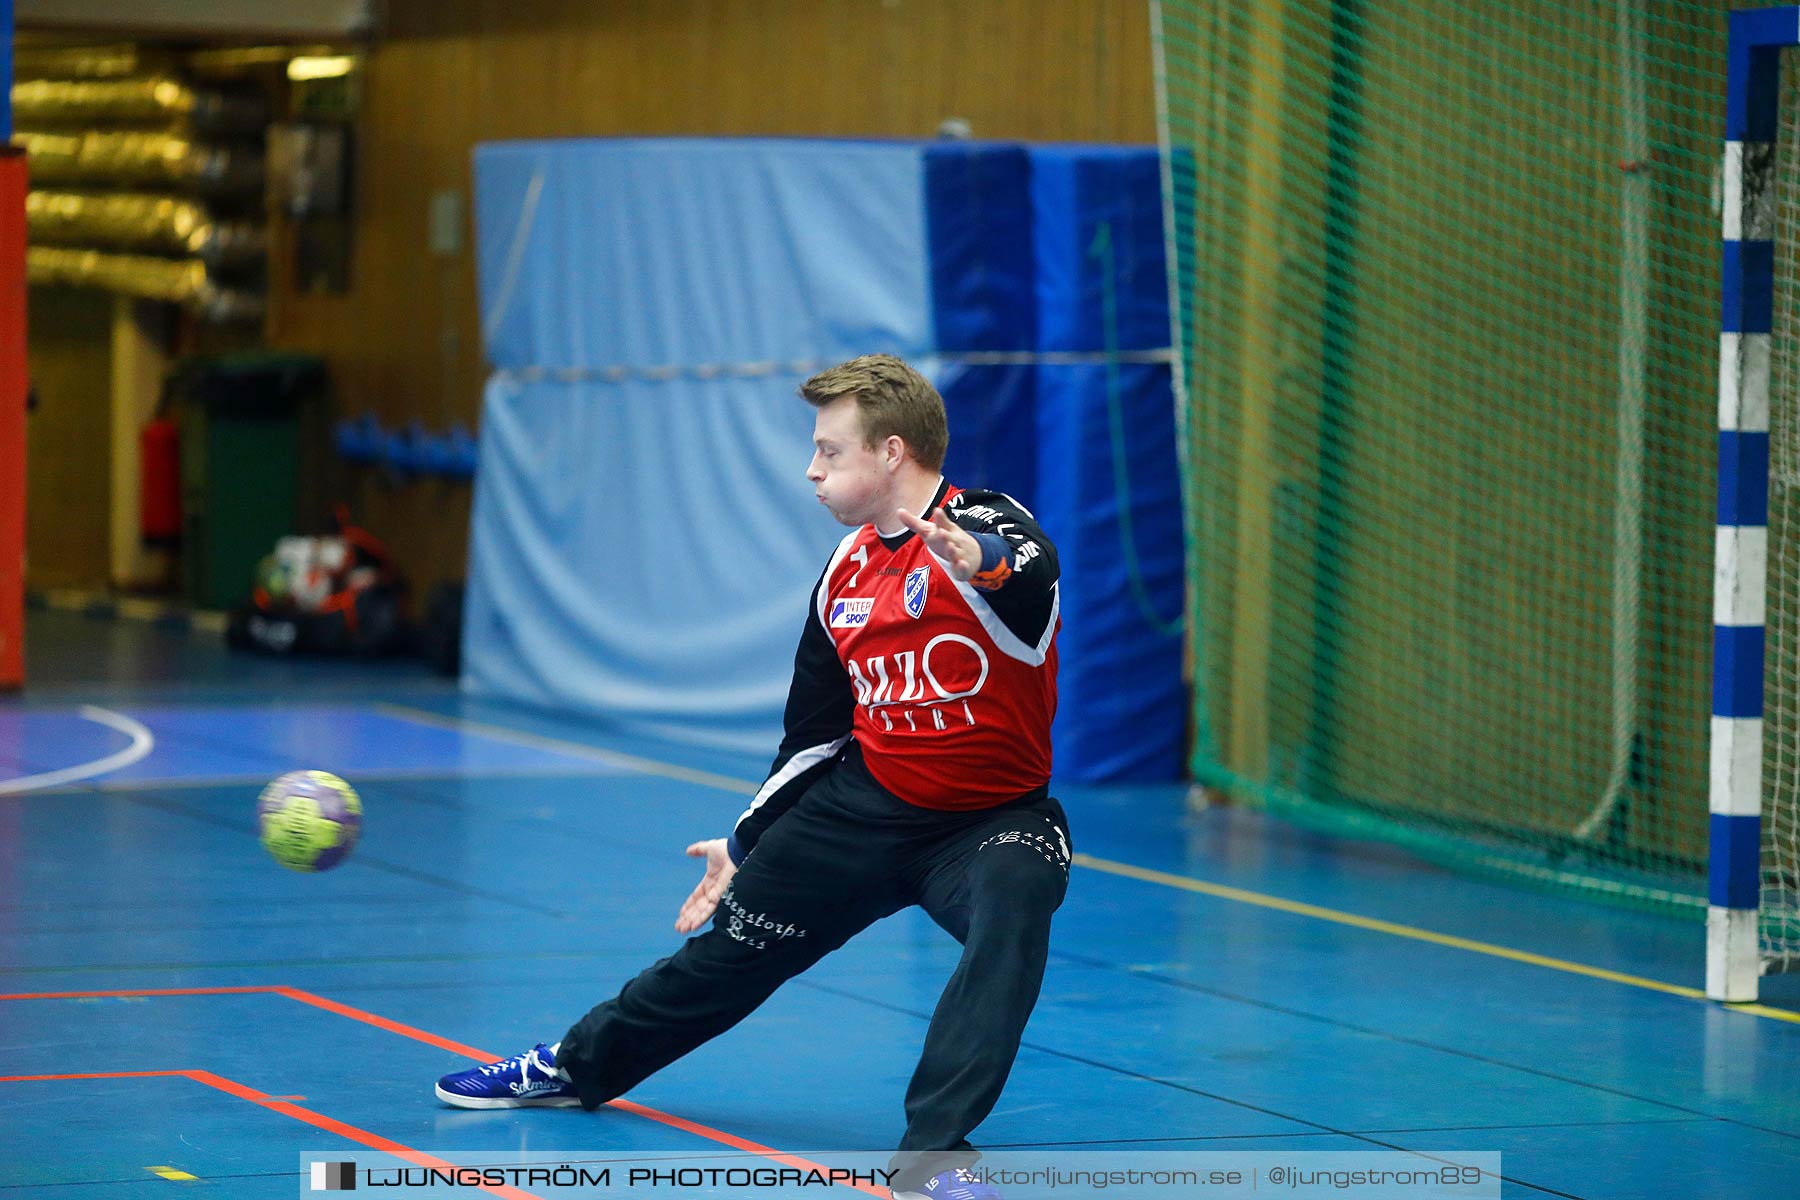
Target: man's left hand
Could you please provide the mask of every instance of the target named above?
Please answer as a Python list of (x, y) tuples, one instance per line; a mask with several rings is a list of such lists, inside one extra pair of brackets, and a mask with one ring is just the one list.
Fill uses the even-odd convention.
[(685, 850), (688, 856), (706, 859), (706, 868), (702, 879), (681, 907), (675, 927), (677, 932), (685, 934), (698, 930), (713, 914), (723, 894), (737, 870), (730, 857), (727, 838), (717, 838), (692, 844)]
[(974, 536), (954, 524), (941, 507), (933, 512), (931, 521), (926, 521), (904, 509), (897, 510), (897, 514), (905, 526), (921, 538), (932, 553), (945, 562), (952, 576), (960, 582), (968, 582), (980, 568), (983, 554), (981, 545)]

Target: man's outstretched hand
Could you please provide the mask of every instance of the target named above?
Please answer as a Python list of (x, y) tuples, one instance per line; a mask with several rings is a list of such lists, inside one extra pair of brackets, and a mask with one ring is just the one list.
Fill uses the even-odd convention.
[(726, 888), (737, 869), (730, 859), (726, 839), (720, 838), (695, 843), (686, 848), (686, 854), (691, 857), (705, 858), (706, 868), (703, 878), (681, 907), (674, 927), (678, 933), (686, 934), (697, 930), (711, 918)]
[(933, 511), (931, 520), (927, 521), (901, 508), (896, 513), (905, 526), (919, 536), (929, 550), (948, 565), (951, 574), (960, 582), (968, 582), (980, 569), (983, 554), (981, 545), (974, 536), (954, 524), (941, 507)]

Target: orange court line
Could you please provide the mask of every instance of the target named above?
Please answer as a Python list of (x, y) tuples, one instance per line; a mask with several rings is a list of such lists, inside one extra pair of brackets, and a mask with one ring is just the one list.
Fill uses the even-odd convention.
[[(0, 1082), (59, 1081), (114, 1078), (183, 1077), (374, 1149), (423, 1167), (451, 1171), (456, 1169), (454, 1164), (322, 1114), (273, 1097), (235, 1081), (204, 1070), (168, 1070), (164, 1071), (88, 1073), (0, 1077)], [(507, 1186), (482, 1184), (479, 1189), (507, 1200), (543, 1200), (538, 1195)]]
[(420, 1042), (485, 1063), (496, 1061), (501, 1057), (431, 1033), (297, 988), (278, 986), (268, 990), (293, 1000)]
[[(301, 989), (280, 985), (0, 994), (0, 1000), (72, 999), (231, 994), (274, 994), (484, 1063), (498, 1061), (502, 1057)], [(826, 1172), (822, 1165), (693, 1121), (623, 1099), (613, 1099), (608, 1106), (798, 1169)], [(258, 1103), (284, 1111), (293, 1107), (293, 1115), (310, 1111), (256, 1093)], [(884, 1187), (853, 1183), (844, 1185), (884, 1200), (889, 1200), (890, 1192)], [(182, 1074), (196, 1077), (206, 1072), (153, 1072), (141, 1074)], [(316, 1113), (314, 1124), (332, 1120)], [(67, 1078), (96, 1078), (116, 1076), (68, 1076)], [(61, 1078), (47, 1076), (18, 1078)]]
[(496, 1061), (498, 1056), (399, 1022), (299, 989), (280, 985), (111, 990), (0, 994), (0, 1001), (26, 1000), (122, 998), (132, 997), (267, 994), (278, 995), (482, 1062)]
[[(455, 1042), (405, 1024), (295, 988), (279, 987), (272, 990), (292, 999), (407, 1037), (483, 1062), (499, 1061), (500, 1056)], [(765, 1157), (782, 1164), (804, 1170), (827, 1170), (820, 1165), (720, 1130), (623, 1099), (613, 1099), (607, 1106), (661, 1123), (730, 1147)], [(888, 1189), (857, 1183), (845, 1185), (885, 1200), (889, 1200)]]
[(0, 994), (0, 1001), (18, 1000), (75, 999), (228, 994), (248, 994), (267, 993), (280, 990), (270, 986), (232, 986), (226, 987), (155, 989), (140, 989)]
[(163, 1070), (159, 1071), (107, 1072), (34, 1075), (10, 1076), (0, 1076), (0, 1083), (11, 1082), (62, 1081), (78, 1080), (188, 1076), (189, 1072), (181, 1070)]

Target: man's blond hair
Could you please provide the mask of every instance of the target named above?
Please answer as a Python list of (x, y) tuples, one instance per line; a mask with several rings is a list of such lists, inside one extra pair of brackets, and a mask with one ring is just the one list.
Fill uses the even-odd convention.
[(900, 436), (914, 461), (929, 471), (940, 471), (948, 444), (947, 416), (941, 394), (918, 372), (896, 356), (882, 354), (862, 356), (816, 374), (800, 386), (800, 395), (817, 408), (843, 396), (854, 395), (866, 447), (872, 448), (890, 436)]

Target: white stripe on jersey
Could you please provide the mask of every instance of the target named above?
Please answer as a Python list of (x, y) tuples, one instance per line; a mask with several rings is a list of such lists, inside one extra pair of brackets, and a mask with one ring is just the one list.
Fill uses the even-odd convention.
[(1008, 656), (1033, 666), (1042, 665), (1057, 627), (1060, 604), (1059, 582), (1051, 584), (1051, 604), (1044, 630), (1035, 646), (1027, 644), (1014, 634), (981, 596), (969, 583), (957, 580), (945, 560), (928, 551), (931, 560), (943, 571), (996, 646)]
[[(1034, 647), (1023, 642), (999, 618), (971, 585), (956, 579), (945, 561), (934, 553), (930, 555), (944, 571), (999, 649), (1011, 657), (1034, 666), (1042, 664), (1057, 626), (1060, 603), (1059, 583), (1051, 585), (1051, 608), (1044, 630)], [(995, 493), (1034, 521), (1034, 516), (1024, 505), (1006, 493)], [(966, 491), (958, 493), (957, 500), (966, 495)]]
[(834, 552), (822, 577), (817, 586), (816, 613), (821, 626), (825, 628), (829, 635), (829, 627), (826, 616), (832, 573), (848, 553), (851, 547), (860, 535), (861, 531), (860, 527), (844, 536)]
[(829, 759), (839, 752), (850, 740), (851, 735), (847, 734), (829, 743), (808, 748), (797, 753), (777, 772), (771, 775), (761, 787), (748, 807), (734, 823), (734, 832), (738, 825), (790, 781), (814, 766)]

